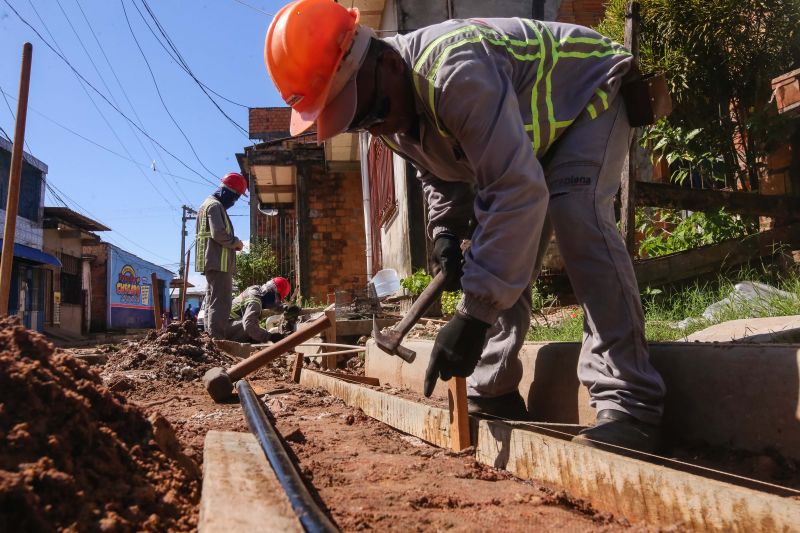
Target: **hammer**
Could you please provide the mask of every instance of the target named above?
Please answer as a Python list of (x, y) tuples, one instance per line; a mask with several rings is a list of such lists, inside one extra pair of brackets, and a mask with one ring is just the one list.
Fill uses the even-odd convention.
[(373, 336), (378, 347), (387, 353), (401, 357), (405, 361), (409, 363), (414, 361), (416, 353), (400, 344), (406, 335), (428, 309), (439, 297), (447, 280), (441, 270), (423, 291), (400, 322), (384, 333), (377, 330), (377, 326), (373, 316)]
[(330, 327), (331, 323), (327, 316), (323, 315), (302, 328), (270, 346), (237, 363), (228, 369), (217, 367), (211, 369), (206, 372), (202, 380), (208, 392), (214, 401), (219, 403), (230, 397), (233, 392), (233, 383), (262, 367), (280, 355), (289, 351), (298, 345)]

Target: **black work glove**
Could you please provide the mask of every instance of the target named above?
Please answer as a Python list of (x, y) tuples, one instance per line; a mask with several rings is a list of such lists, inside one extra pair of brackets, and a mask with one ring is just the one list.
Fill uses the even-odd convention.
[(430, 397), (436, 384), (437, 377), (441, 377), (443, 381), (449, 380), (452, 376), (467, 377), (472, 374), (480, 358), (484, 345), (486, 334), (490, 325), (467, 315), (457, 312), (455, 316), (441, 329), (436, 338), (424, 382), (424, 393), (426, 397)]
[(448, 291), (454, 291), (461, 290), (461, 279), (463, 272), (462, 268), (464, 260), (460, 244), (460, 240), (451, 234), (445, 233), (440, 233), (435, 239), (433, 248), (434, 272), (436, 274), (441, 270), (444, 274), (446, 278), (443, 290)]
[(283, 313), (288, 317), (296, 317), (300, 315), (301, 309), (298, 305), (289, 305), (283, 304)]
[(269, 334), (269, 341), (274, 343), (279, 341), (286, 337), (287, 336), (281, 333), (274, 332)]

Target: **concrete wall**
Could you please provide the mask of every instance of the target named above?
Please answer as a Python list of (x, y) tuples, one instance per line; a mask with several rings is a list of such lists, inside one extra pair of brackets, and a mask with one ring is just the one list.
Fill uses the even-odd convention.
[[(652, 343), (650, 347), (652, 364), (660, 371), (667, 386), (664, 420), (667, 438), (686, 443), (705, 443), (760, 453), (769, 448), (800, 461), (800, 345), (709, 343)], [(524, 371), (518, 390), (527, 404), (530, 420), (588, 425), (596, 419), (587, 389), (579, 384), (576, 373), (580, 345), (576, 343), (526, 343), (521, 350), (518, 363)], [(416, 361), (410, 365), (379, 350), (371, 339), (368, 344), (365, 375), (379, 378), (381, 383), (421, 392), (433, 342), (418, 340), (402, 343), (417, 353)], [(447, 397), (446, 384), (439, 381), (434, 392), (434, 396)]]
[(61, 304), (60, 309), (60, 329), (78, 336), (81, 334), (81, 312), (82, 308), (80, 305), (66, 304)]
[(364, 225), (360, 171), (327, 172), (321, 167), (314, 167), (307, 189), (309, 210), (308, 243), (300, 243), (308, 246), (309, 264), (309, 290), (303, 296), (323, 303), (328, 301), (328, 296), (334, 294), (335, 290), (364, 289), (367, 282), (366, 269)]
[(90, 255), (95, 257), (90, 264), (91, 291), (90, 308), (90, 323), (89, 327), (91, 332), (101, 332), (106, 330), (108, 317), (107, 315), (108, 307), (107, 280), (108, 245), (104, 242), (96, 245), (86, 246), (82, 249), (85, 255)]

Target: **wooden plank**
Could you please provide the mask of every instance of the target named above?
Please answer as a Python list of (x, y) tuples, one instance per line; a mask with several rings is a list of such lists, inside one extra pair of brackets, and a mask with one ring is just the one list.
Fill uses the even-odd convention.
[(448, 406), (450, 421), (450, 447), (455, 451), (461, 451), (471, 445), (470, 427), (467, 400), (467, 395), (466, 378), (460, 377), (453, 377), (448, 382)]
[(800, 222), (756, 234), (740, 239), (733, 239), (713, 245), (705, 246), (665, 256), (634, 262), (634, 269), (640, 287), (653, 286), (695, 277), (745, 263), (753, 259), (778, 253), (785, 244), (792, 249), (800, 244)]
[(363, 384), (371, 386), (380, 386), (380, 380), (377, 378), (365, 376), (348, 374), (326, 371), (321, 371), (322, 374), (347, 381), (357, 383)]
[(158, 286), (158, 281), (157, 276), (154, 271), (151, 275), (151, 295), (153, 299), (153, 307), (155, 327), (157, 330), (161, 330), (163, 325), (162, 323), (161, 304), (160, 293), (159, 295), (157, 290)]
[[(323, 336), (326, 343), (337, 343), (337, 337), (336, 314), (335, 305), (332, 305), (325, 309), (325, 314), (329, 319), (331, 326), (323, 332)], [(325, 369), (332, 370), (337, 368), (337, 355), (334, 354), (323, 358), (322, 363), (322, 367)], [(333, 352), (337, 350), (332, 347), (324, 347), (324, 351), (329, 352)]]
[(292, 377), (292, 381), (296, 383), (300, 383), (300, 378), (303, 367), (304, 359), (304, 355), (299, 352), (295, 354), (295, 360), (293, 366)]
[[(635, 231), (635, 203), (637, 182), (639, 178), (639, 169), (637, 165), (636, 152), (639, 148), (639, 141), (640, 135), (637, 128), (633, 128), (628, 151), (623, 168), (620, 189), (620, 229), (627, 251), (632, 258), (636, 252)], [(636, 60), (639, 55), (639, 2), (633, 1), (628, 4), (626, 11), (624, 34), (624, 44)]]
[(505, 469), (523, 479), (534, 479), (554, 484), (566, 490), (570, 495), (587, 501), (596, 509), (624, 517), (633, 522), (639, 521), (666, 526), (679, 524), (689, 530), (711, 532), (757, 532), (796, 531), (800, 520), (800, 501), (733, 485), (705, 477), (657, 465), (518, 428), (499, 422), (482, 420), (478, 422), (477, 461), (496, 468)]
[(300, 384), (306, 387), (321, 387), (350, 406), (361, 408), (366, 415), (381, 421), (403, 432), (414, 436), (440, 447), (450, 447), (449, 414), (447, 410), (425, 405), (344, 381), (306, 368), (301, 375)]
[(293, 510), (287, 497), (276, 477), (255, 437), (249, 433), (224, 432), (212, 430), (207, 433), (204, 445), (203, 482), (198, 529), (199, 533), (229, 533), (233, 531), (254, 531), (302, 533), (303, 529)]
[(724, 207), (728, 213), (753, 216), (759, 215), (781, 217), (791, 216), (800, 212), (800, 197), (795, 197), (783, 195), (765, 195), (754, 193), (700, 189), (687, 189), (674, 185), (643, 182), (637, 182), (635, 205), (642, 207), (659, 207), (680, 210), (702, 211), (714, 208)]

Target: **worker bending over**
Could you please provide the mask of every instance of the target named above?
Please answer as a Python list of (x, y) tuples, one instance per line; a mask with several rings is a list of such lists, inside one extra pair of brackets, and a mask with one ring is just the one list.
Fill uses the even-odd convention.
[(437, 334), (424, 386), (429, 396), (438, 377), (469, 376), (468, 395), (472, 409), (509, 418), (521, 418), (527, 415), (518, 387), (523, 371), (518, 355), (531, 322), (531, 282), (549, 233), (542, 236), (547, 216), (554, 229), (574, 292), (585, 313), (585, 333), (577, 373), (598, 412), (596, 424), (576, 438), (587, 445), (598, 441), (651, 452), (659, 449), (664, 383), (649, 361), (640, 298), (631, 263), (615, 223), (613, 203), (632, 133), (619, 90), (633, 63), (631, 55), (618, 44), (585, 27), (517, 18), (453, 20), (380, 40), (370, 28), (358, 24), (358, 11), (327, 0), (299, 0), (284, 7), (273, 20), (266, 37), (265, 60), (270, 74), (283, 98), (292, 108), (291, 134), (298, 134), (316, 122), (318, 142), (345, 131), (366, 130), (415, 165), (423, 185), (436, 259), (448, 275), (462, 271), (461, 239), (467, 238), (470, 219), (477, 223), (463, 262), (462, 297), (454, 317)]
[(226, 331), (226, 338), (234, 341), (252, 343), (276, 342), (285, 336), (279, 333), (271, 333), (260, 326), (262, 310), (270, 309), (278, 311), (283, 311), (282, 301), (290, 294), (290, 284), (285, 278), (277, 277), (262, 285), (254, 285), (249, 287), (233, 300), (230, 315), (230, 322)]
[(223, 339), (231, 309), (231, 301), (233, 296), (232, 281), (236, 268), (235, 252), (243, 249), (243, 242), (236, 237), (227, 210), (232, 207), (241, 195), (247, 195), (247, 182), (241, 174), (229, 173), (222, 178), (221, 186), (205, 200), (198, 210), (196, 226), (196, 254), (195, 270), (205, 275), (207, 282), (206, 295), (204, 301), (205, 311), (204, 324), (211, 337), (215, 339)]

